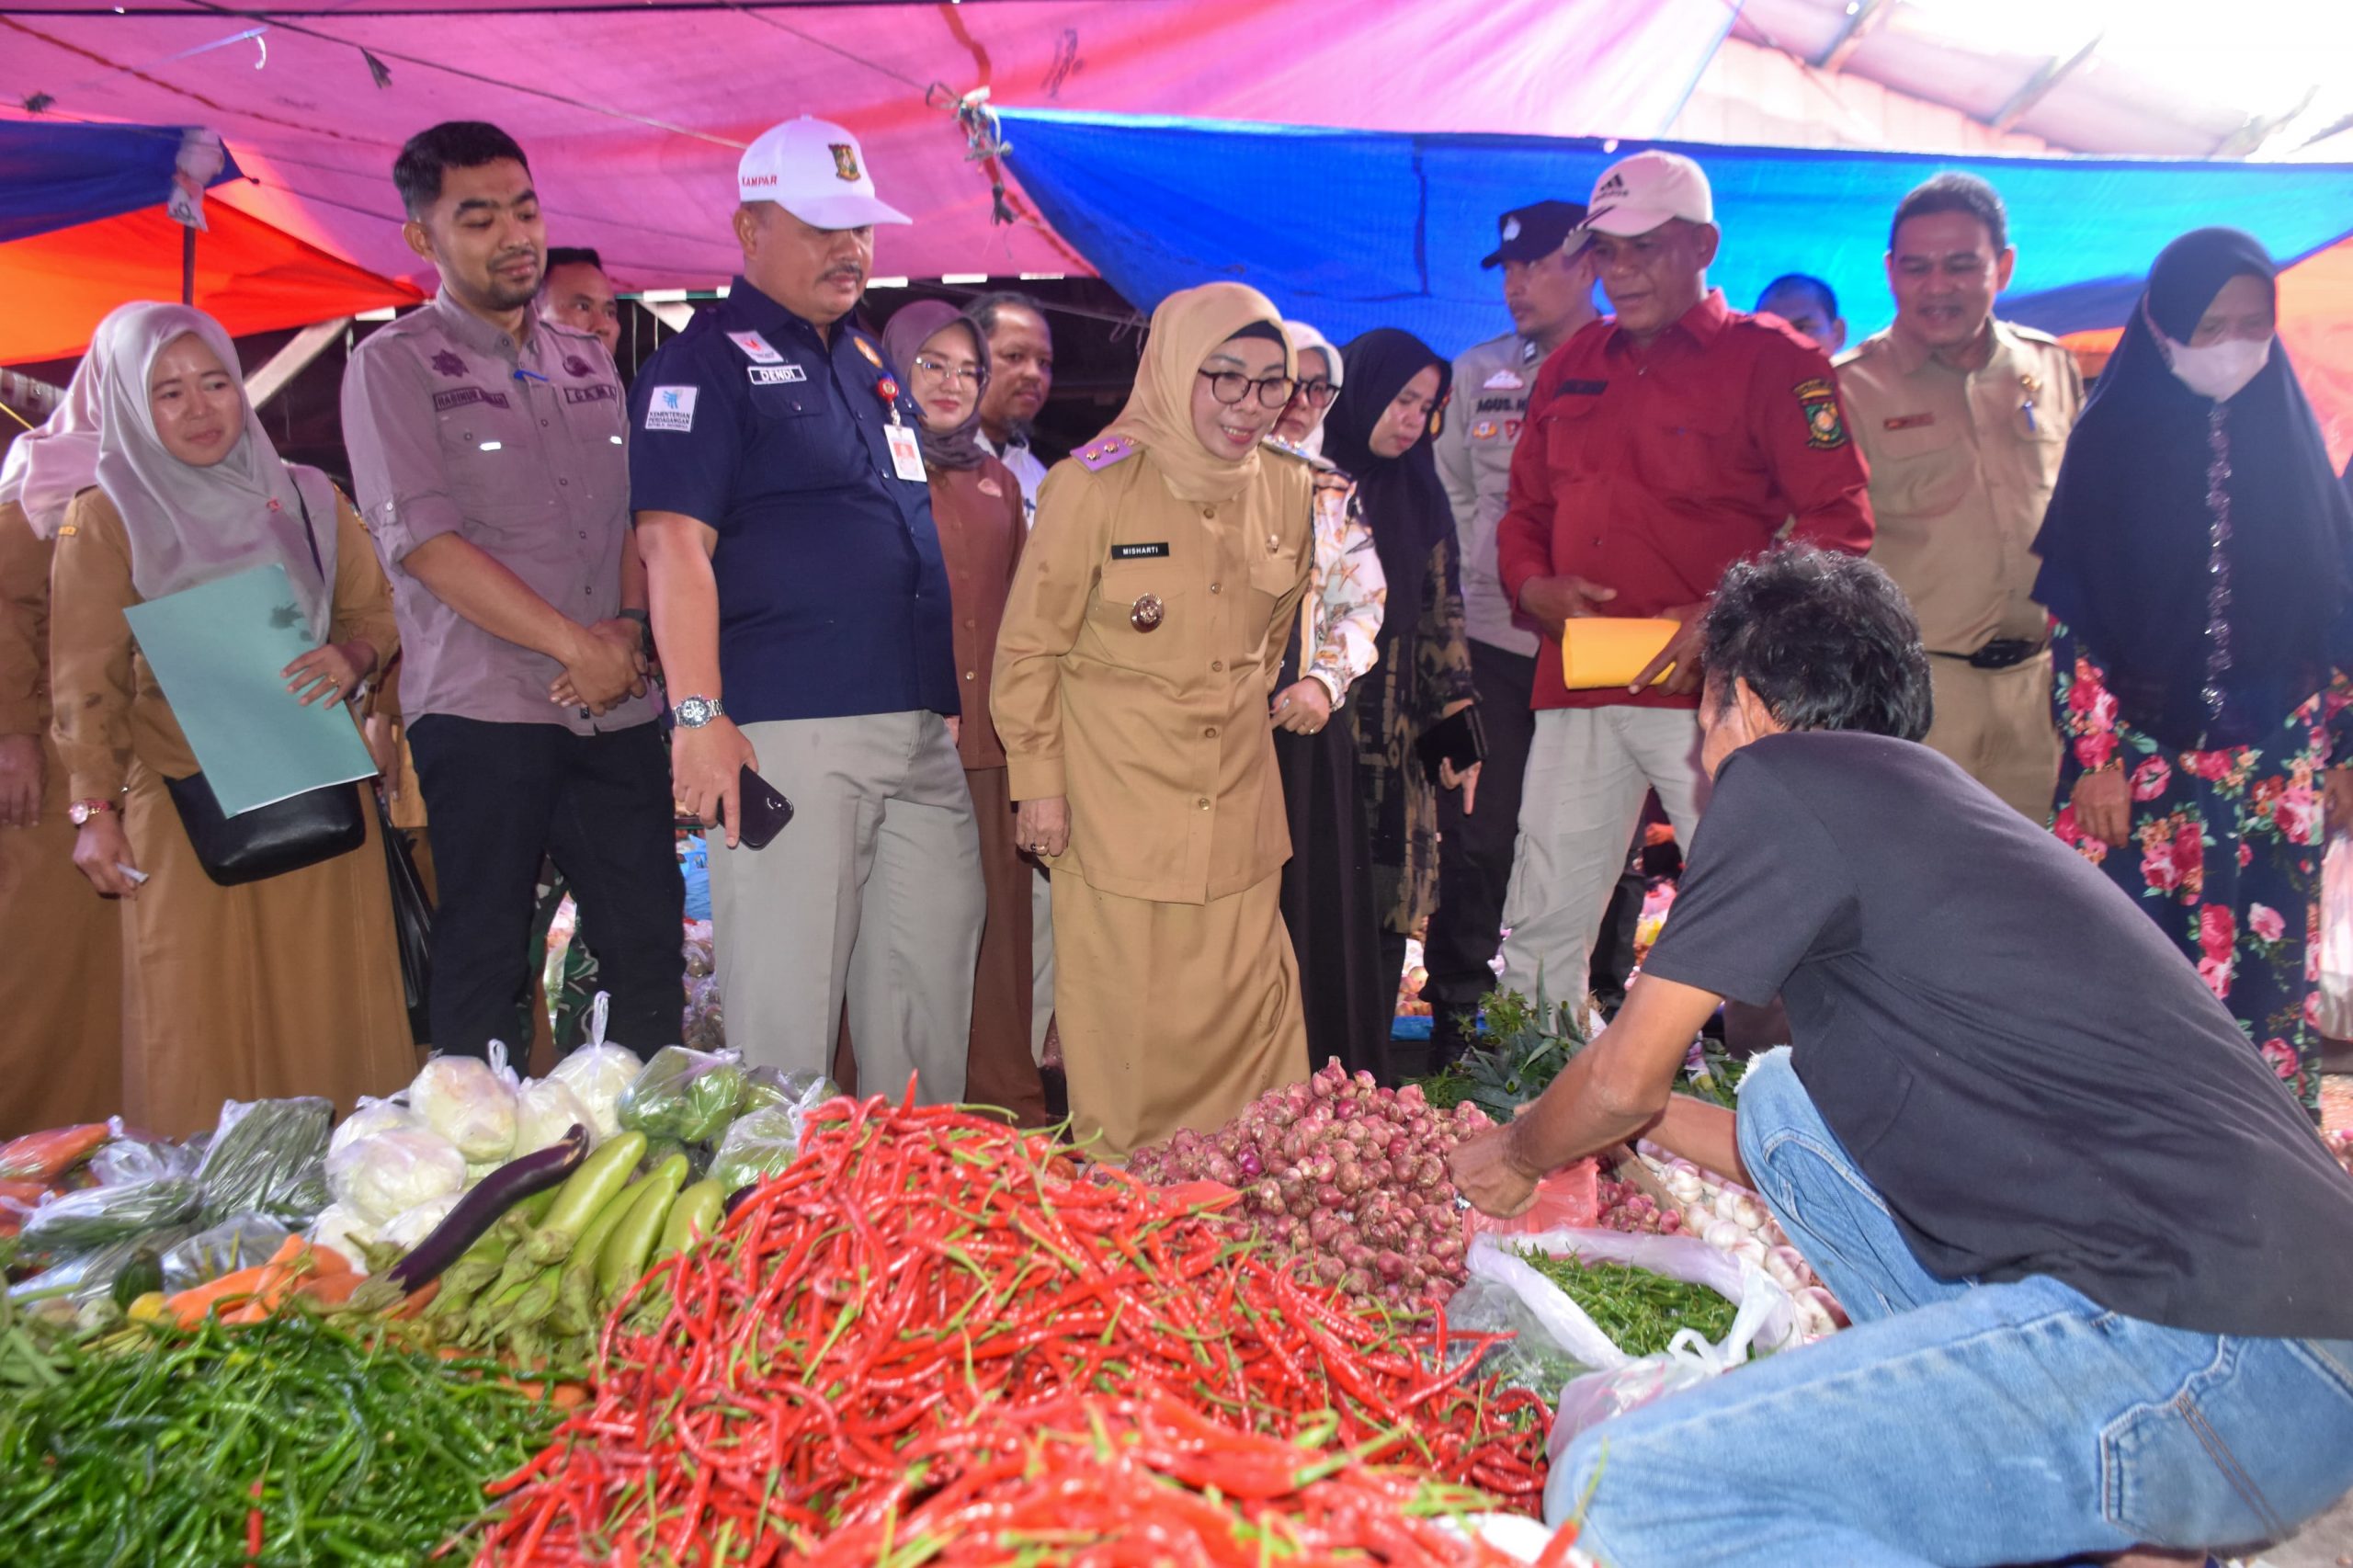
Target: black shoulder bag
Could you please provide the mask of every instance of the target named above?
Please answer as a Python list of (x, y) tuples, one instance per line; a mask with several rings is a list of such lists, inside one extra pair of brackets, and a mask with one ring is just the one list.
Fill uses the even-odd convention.
[[(230, 817), (223, 815), (210, 785), (200, 773), (165, 782), (199, 861), (210, 880), (222, 886), (241, 885), (309, 867), (359, 848), (367, 838), (359, 789), (354, 784), (327, 786)], [(297, 485), (297, 495), (315, 570), (325, 578), (307, 504)]]

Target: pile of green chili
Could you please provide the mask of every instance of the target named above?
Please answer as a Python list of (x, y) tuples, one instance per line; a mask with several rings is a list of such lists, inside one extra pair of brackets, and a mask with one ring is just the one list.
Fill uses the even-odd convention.
[(1571, 1298), (1617, 1346), (1632, 1358), (1663, 1353), (1679, 1330), (1692, 1327), (1711, 1343), (1720, 1341), (1731, 1331), (1736, 1313), (1735, 1304), (1708, 1287), (1677, 1280), (1635, 1267), (1608, 1263), (1586, 1263), (1573, 1256), (1555, 1256), (1532, 1248), (1518, 1248), (1518, 1255)]
[(59, 1382), (0, 1401), (0, 1536), (14, 1561), (101, 1565), (416, 1564), (485, 1513), (484, 1480), (508, 1472), (546, 1444), (559, 1415), (533, 1392), (506, 1383), (491, 1361), (455, 1361), (362, 1339), (307, 1314), (290, 1313), (253, 1326), (225, 1327), (213, 1321), (185, 1335), (137, 1331), (81, 1353)]

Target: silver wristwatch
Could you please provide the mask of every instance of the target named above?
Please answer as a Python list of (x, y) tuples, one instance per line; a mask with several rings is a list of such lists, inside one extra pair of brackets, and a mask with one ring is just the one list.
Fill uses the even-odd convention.
[(673, 709), (676, 725), (683, 729), (695, 729), (706, 726), (713, 721), (725, 715), (721, 700), (696, 696), (688, 696), (674, 700)]

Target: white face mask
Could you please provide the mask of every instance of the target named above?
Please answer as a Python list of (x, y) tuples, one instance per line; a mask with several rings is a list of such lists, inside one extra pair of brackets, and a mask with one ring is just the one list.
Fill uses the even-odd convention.
[(2160, 331), (2156, 335), (2174, 375), (2189, 390), (2218, 402), (2226, 401), (2244, 389), (2267, 364), (2273, 341), (2269, 336), (2256, 342), (2236, 337), (2197, 347), (2175, 342)]

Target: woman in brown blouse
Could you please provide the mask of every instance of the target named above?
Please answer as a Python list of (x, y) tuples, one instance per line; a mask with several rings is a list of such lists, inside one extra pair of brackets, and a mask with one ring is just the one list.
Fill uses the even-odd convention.
[(1012, 577), (1026, 539), (1021, 490), (1009, 471), (978, 444), (979, 401), (990, 373), (987, 343), (970, 321), (944, 302), (924, 300), (902, 308), (882, 335), (886, 356), (907, 381), (923, 416), (918, 433), (929, 482), (934, 518), (949, 577), (963, 714), (952, 720), (979, 828), (988, 908), (976, 970), (965, 1097), (1012, 1112), (1023, 1126), (1041, 1126), (1048, 1120), (1042, 1087), (1032, 1052), (1031, 867), (1017, 848), (1006, 754), (988, 710), (994, 653)]
[(97, 486), (74, 497), (61, 527), (52, 574), (51, 651), (56, 735), (79, 825), (74, 860), (98, 894), (120, 900), (124, 950), (124, 1116), (137, 1126), (173, 1136), (212, 1126), (223, 1101), (315, 1093), (348, 1108), (359, 1094), (387, 1094), (414, 1074), (382, 851), (372, 842), (322, 863), (233, 888), (213, 883), (198, 859), (164, 781), (198, 773), (199, 764), (124, 617), (128, 607), (273, 562), (283, 565), (321, 645), (287, 669), (289, 700), (349, 702), (396, 645), (389, 589), (357, 514), (320, 472), (282, 463), (244, 396), (233, 344), (211, 318), (184, 306), (146, 305), (118, 318), (92, 353), (105, 357)]

